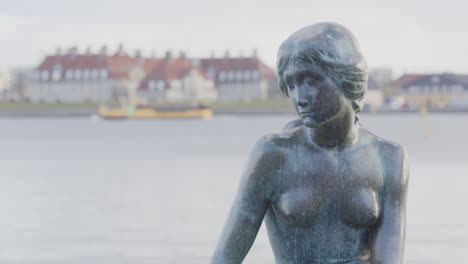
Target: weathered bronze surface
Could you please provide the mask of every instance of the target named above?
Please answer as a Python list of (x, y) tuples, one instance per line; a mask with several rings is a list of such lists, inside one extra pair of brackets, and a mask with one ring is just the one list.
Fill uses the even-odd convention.
[(211, 262), (215, 264), (241, 263), (252, 245), (263, 220), (265, 221), (276, 264), (325, 264), (352, 263), (393, 264), (402, 263), (405, 232), (405, 210), (408, 174), (406, 153), (401, 146), (379, 137), (361, 126), (357, 116), (362, 107), (362, 100), (365, 94), (368, 76), (366, 63), (356, 39), (348, 29), (336, 23), (319, 23), (299, 30), (286, 39), (279, 48), (277, 66), (281, 90), (288, 96), (300, 119), (291, 122), (279, 133), (261, 137), (253, 149), (243, 173), (236, 197)]

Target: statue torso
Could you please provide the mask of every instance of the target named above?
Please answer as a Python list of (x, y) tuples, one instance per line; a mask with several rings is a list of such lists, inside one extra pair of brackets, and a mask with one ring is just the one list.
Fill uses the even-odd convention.
[[(384, 168), (379, 149), (377, 140), (368, 140), (341, 152), (326, 151), (312, 146), (303, 144), (296, 134), (282, 139), (279, 147), (283, 158), (280, 170), (275, 172), (276, 175), (272, 183), (272, 196), (270, 202), (270, 206), (265, 219), (270, 240), (278, 263), (351, 263), (356, 260), (364, 262), (369, 255), (368, 249), (369, 237), (373, 229), (378, 223), (381, 207), (380, 194), (383, 184)], [(372, 135), (362, 135), (368, 137)]]

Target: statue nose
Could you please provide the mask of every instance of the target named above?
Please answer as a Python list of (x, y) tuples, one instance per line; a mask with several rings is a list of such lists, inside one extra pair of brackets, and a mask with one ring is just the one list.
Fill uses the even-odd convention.
[(308, 105), (308, 101), (304, 98), (303, 99), (299, 99), (298, 101), (298, 105), (303, 108), (307, 106)]

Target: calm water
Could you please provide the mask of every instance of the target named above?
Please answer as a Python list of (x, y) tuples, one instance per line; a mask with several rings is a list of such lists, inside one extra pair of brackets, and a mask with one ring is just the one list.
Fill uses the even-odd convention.
[[(264, 134), (278, 131), (293, 116), (243, 117), (230, 117), (225, 116), (206, 121), (99, 121), (89, 119), (0, 119), (0, 263), (81, 263), (91, 264), (148, 263), (207, 263), (225, 219), (245, 160), (256, 139)], [(468, 115), (430, 115), (427, 120), (429, 135), (423, 137), (423, 123), (419, 115), (364, 115), (361, 119), (365, 126), (382, 136), (398, 142), (407, 148), (410, 157), (411, 171), (408, 211), (407, 240), (405, 263), (468, 263), (468, 198)], [(262, 264), (273, 263), (272, 253), (263, 227), (245, 263)]]

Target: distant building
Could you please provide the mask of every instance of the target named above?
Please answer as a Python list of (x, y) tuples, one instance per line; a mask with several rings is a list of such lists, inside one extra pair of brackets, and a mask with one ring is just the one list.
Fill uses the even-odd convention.
[(147, 75), (138, 87), (138, 97), (146, 99), (147, 101), (160, 102), (212, 102), (218, 100), (218, 92), (214, 85), (214, 81), (200, 68), (194, 65), (192, 60), (185, 57), (184, 53), (178, 58), (172, 58), (170, 53), (167, 53), (166, 58), (158, 62)]
[(123, 99), (131, 102), (141, 99), (148, 101), (169, 102), (206, 102), (219, 100), (225, 102), (265, 100), (279, 91), (275, 72), (255, 56), (231, 58), (228, 54), (223, 58), (208, 58), (190, 59), (182, 52), (178, 58), (173, 58), (169, 51), (164, 58), (145, 58), (138, 52), (133, 56), (128, 55), (121, 46), (113, 55), (107, 55), (107, 48), (103, 47), (99, 53), (95, 54), (88, 50), (80, 54), (76, 48), (72, 48), (63, 54), (59, 48), (54, 55), (47, 56), (33, 72), (31, 84), (27, 92), (23, 92), (31, 102), (59, 102), (63, 103), (104, 102), (117, 101)]
[(12, 79), (11, 74), (9, 70), (5, 67), (0, 67), (0, 100), (3, 101), (8, 100), (8, 96), (10, 89), (11, 91)]
[(367, 111), (376, 111), (380, 108), (381, 108), (384, 102), (384, 93), (382, 89), (377, 88), (372, 84), (372, 80), (370, 78), (367, 91), (363, 100), (364, 106), (364, 110)]
[(413, 108), (419, 108), (423, 106), (434, 108), (445, 108), (453, 106), (455, 104), (466, 104), (468, 107), (468, 75), (442, 74), (427, 74), (425, 75), (404, 75), (390, 84), (386, 90), (388, 94), (399, 95), (403, 97), (408, 107)]
[(29, 98), (29, 94), (31, 83), (31, 77), (33, 72), (32, 68), (25, 67), (23, 68), (15, 68), (10, 70), (11, 82), (10, 87), (8, 91), (5, 95), (4, 100), (16, 102), (21, 101), (25, 101)]
[(33, 102), (54, 102), (69, 103), (92, 102), (104, 102), (115, 101), (124, 98), (131, 101), (135, 96), (136, 90), (141, 80), (145, 77), (147, 73), (158, 60), (156, 59), (145, 59), (138, 52), (133, 56), (128, 55), (121, 46), (113, 55), (107, 55), (107, 47), (104, 46), (98, 54), (94, 54), (88, 49), (84, 54), (79, 54), (76, 48), (73, 48), (64, 54), (58, 49), (55, 55), (47, 56), (41, 64), (35, 69), (29, 93), (29, 99)]
[(391, 82), (393, 79), (393, 72), (391, 68), (387, 68), (384, 67), (380, 68), (371, 68), (369, 71), (369, 88), (372, 89), (383, 89), (387, 83)]
[(9, 70), (5, 67), (0, 67), (0, 91), (4, 91), (10, 89), (11, 85), (11, 74)]
[(384, 95), (385, 97), (389, 97), (400, 96), (401, 92), (401, 88), (407, 85), (408, 84), (418, 80), (425, 77), (427, 75), (419, 74), (405, 74), (401, 76), (401, 77), (386, 84), (384, 88)]
[(277, 82), (276, 72), (262, 62), (257, 56), (255, 51), (252, 57), (230, 57), (228, 51), (223, 58), (213, 58), (194, 60), (194, 64), (202, 69), (206, 73), (208, 77), (214, 81), (215, 85), (218, 90), (220, 102), (235, 102), (242, 101), (246, 102), (260, 100), (267, 100), (273, 94), (280, 93)]
[(372, 69), (369, 71), (369, 75), (367, 91), (363, 100), (364, 106), (364, 111), (376, 111), (383, 106), (384, 100), (384, 93), (383, 89), (385, 84), (392, 80), (392, 73), (391, 69), (387, 69)]

